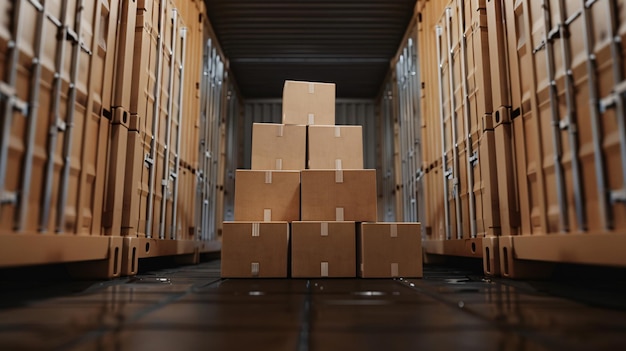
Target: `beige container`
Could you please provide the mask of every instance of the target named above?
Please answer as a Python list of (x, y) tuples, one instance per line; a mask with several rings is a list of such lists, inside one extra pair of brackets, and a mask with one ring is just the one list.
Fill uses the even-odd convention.
[(300, 171), (268, 171), (246, 170), (237, 170), (235, 178), (235, 194), (234, 217), (236, 221), (296, 221), (300, 219)]
[(304, 222), (296, 221), (292, 223), (291, 248), (291, 277), (298, 278), (342, 277), (347, 278), (356, 276), (356, 222)]
[(119, 275), (119, 257), (122, 239), (106, 236), (102, 226), (106, 216), (105, 203), (105, 185), (107, 170), (107, 150), (113, 140), (111, 98), (114, 73), (109, 68), (114, 66), (118, 34), (117, 20), (123, 10), (117, 1), (69, 1), (65, 14), (59, 2), (45, 2), (42, 9), (37, 9), (29, 2), (4, 1), (0, 7), (0, 77), (3, 100), (0, 122), (4, 134), (0, 138), (0, 246), (7, 249), (0, 257), (0, 266), (7, 266), (93, 260), (92, 276), (110, 277)]
[(282, 107), (283, 115), (282, 124), (309, 125), (335, 125), (335, 83), (329, 83), (290, 81), (288, 80), (284, 82)]
[(610, 38), (624, 37), (624, 9), (624, 2), (597, 2), (583, 7), (582, 3), (568, 3), (564, 9), (558, 1), (525, 1), (514, 4), (499, 1), (487, 7), (491, 22), (502, 32), (506, 29), (506, 36), (496, 31), (489, 37), (504, 65), (511, 67), (510, 72), (499, 72), (500, 80), (509, 80), (509, 89), (497, 89), (502, 106), (498, 111), (496, 128), (498, 165), (501, 193), (514, 196), (500, 196), (500, 206), (516, 209), (511, 213), (502, 213), (502, 223), (510, 222), (511, 229), (500, 242), (503, 275), (519, 276), (514, 258), (564, 262), (626, 265), (623, 255), (612, 248), (622, 241), (621, 234), (626, 226), (626, 199), (624, 195), (626, 172), (626, 119), (620, 107), (623, 82), (623, 48)]
[[(490, 69), (486, 9), (485, 4), (480, 1), (463, 2), (454, 0), (444, 7), (439, 2), (427, 2), (421, 7), (423, 23), (419, 27), (420, 51), (423, 55), (420, 68), (425, 80), (422, 103), (424, 124), (422, 145), (427, 145), (423, 151), (426, 173), (424, 179), (425, 203), (420, 206), (425, 208), (424, 226), (427, 235), (424, 246), (427, 253), (481, 257), (480, 239), (486, 235), (498, 235), (500, 231), (500, 218), (498, 206), (497, 170), (495, 166), (495, 137), (493, 131)], [(452, 240), (458, 243), (440, 244), (440, 240)]]
[(246, 278), (250, 277), (269, 278), (286, 278), (288, 274), (289, 222), (224, 222), (224, 228), (222, 238), (221, 265), (221, 277), (226, 278)]
[(302, 170), (301, 175), (301, 217), (303, 221), (376, 221), (377, 213), (376, 170)]
[(307, 169), (363, 169), (363, 137), (362, 126), (327, 126), (315, 125), (313, 126), (308, 126), (308, 146)]
[[(101, 2), (83, 2), (78, 13), (77, 0), (69, 3), (67, 13), (62, 13), (60, 5), (53, 3), (45, 5), (46, 17), (30, 3), (5, 2), (0, 7), (0, 60), (2, 87), (2, 95), (12, 98), (12, 103), (3, 104), (1, 123), (5, 132), (0, 141), (0, 190), (1, 194), (0, 232), (7, 235), (14, 232), (27, 233), (62, 233), (92, 235), (101, 235), (107, 149), (110, 130), (110, 120), (101, 117), (103, 108), (110, 112), (110, 106), (103, 106), (107, 78), (105, 71), (107, 62), (113, 60), (114, 45), (108, 50), (100, 45), (110, 40), (105, 29), (114, 21), (119, 9), (116, 2), (107, 10)], [(21, 28), (18, 36), (13, 31), (12, 24)], [(10, 41), (15, 41), (15, 47), (7, 46)]]
[(380, 223), (361, 223), (359, 227), (358, 239), (359, 269), (359, 276), (365, 278), (389, 278), (393, 277), (418, 278), (423, 277), (423, 267), (420, 228), (420, 223)]
[[(177, 222), (178, 200), (180, 185), (179, 169), (181, 164), (180, 153), (183, 133), (182, 126), (190, 122), (183, 120), (185, 115), (182, 109), (185, 81), (185, 60), (187, 52), (187, 29), (184, 20), (171, 2), (165, 1), (165, 8), (160, 7), (161, 1), (147, 1), (138, 4), (134, 63), (132, 85), (131, 111), (133, 117), (129, 125), (128, 148), (126, 161), (124, 197), (124, 212), (122, 218), (122, 233), (127, 236), (178, 239), (186, 238), (189, 228), (181, 228)], [(154, 96), (155, 86), (159, 86), (158, 96)], [(188, 198), (189, 204), (193, 204), (194, 198)]]
[(198, 143), (200, 111), (200, 103), (202, 68), (202, 63), (204, 44), (204, 22), (208, 22), (205, 16), (204, 9), (204, 2), (200, 0), (174, 0), (174, 5), (183, 19), (187, 28), (186, 34), (187, 50), (185, 57), (184, 83), (183, 88), (183, 103), (182, 107), (184, 119), (182, 124), (181, 163), (193, 169), (198, 169)]
[(301, 170), (305, 169), (306, 153), (307, 127), (303, 125), (292, 125), (261, 123), (254, 123), (252, 130), (252, 144), (251, 169), (256, 170)]

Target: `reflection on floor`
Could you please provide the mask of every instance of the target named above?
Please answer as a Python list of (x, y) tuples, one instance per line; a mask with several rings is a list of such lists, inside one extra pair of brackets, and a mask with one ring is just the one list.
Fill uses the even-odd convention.
[(36, 349), (71, 350), (393, 350), (434, 350), (541, 350), (545, 349), (574, 350), (626, 349), (626, 312), (621, 289), (614, 290), (609, 282), (595, 290), (584, 285), (565, 282), (525, 282), (484, 278), (480, 273), (439, 266), (426, 266), (424, 279), (367, 280), (359, 279), (223, 280), (219, 278), (219, 260), (198, 265), (154, 270), (135, 277), (100, 282), (50, 281), (28, 283), (28, 279), (6, 279), (0, 287), (0, 350)]

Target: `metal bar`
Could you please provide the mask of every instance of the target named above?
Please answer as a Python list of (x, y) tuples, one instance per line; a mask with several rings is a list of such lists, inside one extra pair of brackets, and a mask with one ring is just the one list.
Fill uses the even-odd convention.
[(411, 221), (411, 200), (412, 198), (408, 182), (410, 175), (410, 153), (408, 129), (408, 120), (407, 101), (409, 98), (409, 94), (407, 94), (408, 78), (406, 61), (408, 61), (406, 49), (405, 47), (403, 54), (403, 59), (401, 63), (402, 84), (401, 97), (402, 97), (401, 104), (402, 121), (401, 130), (402, 134), (403, 162), (403, 169), (402, 180), (403, 188), (404, 210), (404, 217), (406, 221)]
[[(421, 127), (421, 76), (419, 56), (417, 51), (419, 46), (418, 38), (416, 35), (415, 39), (415, 43), (413, 46), (414, 61), (413, 82), (415, 90), (413, 96), (416, 105), (415, 112), (415, 123), (414, 130), (415, 136), (416, 162), (415, 174), (422, 172), (422, 150)], [(425, 208), (423, 178), (417, 175), (414, 179), (416, 186), (417, 194), (416, 205), (417, 209), (415, 221), (424, 222), (426, 214)], [(426, 227), (425, 225), (420, 228), (422, 233), (425, 237)]]
[(165, 221), (167, 205), (167, 194), (169, 190), (169, 161), (172, 123), (173, 95), (175, 71), (176, 71), (175, 62), (176, 47), (177, 37), (178, 11), (174, 8), (171, 15), (172, 27), (170, 50), (169, 54), (170, 60), (170, 67), (168, 83), (168, 94), (166, 130), (166, 135), (164, 147), (164, 156), (163, 171), (161, 185), (161, 195), (162, 193), (159, 223), (159, 239), (165, 239), (165, 231), (166, 223)]
[(403, 129), (405, 137), (406, 168), (403, 176), (404, 190), (406, 202), (406, 206), (405, 217), (407, 221), (412, 221), (413, 215), (413, 202), (414, 198), (413, 191), (411, 184), (412, 157), (411, 146), (411, 103), (410, 80), (410, 55), (408, 51), (408, 47), (404, 47), (404, 57), (405, 57), (403, 69), (404, 78), (403, 93), (404, 98), (403, 103), (403, 115), (404, 127)]
[(457, 230), (456, 235), (459, 240), (463, 237), (462, 228), (462, 218), (459, 181), (460, 177), (459, 173), (460, 169), (458, 151), (457, 124), (455, 94), (455, 86), (454, 75), (452, 34), (452, 9), (448, 7), (446, 10), (446, 16), (448, 51), (448, 62), (450, 98), (450, 119), (452, 135), (453, 165), (453, 193), (455, 204)]
[[(161, 0), (159, 10), (159, 34), (157, 40), (157, 54), (156, 58), (157, 68), (154, 90), (155, 97), (153, 111), (152, 137), (150, 145), (150, 159), (156, 160), (157, 156), (157, 143), (159, 127), (161, 95), (161, 89), (163, 58), (163, 40), (165, 24), (165, 18), (166, 0)], [(153, 163), (149, 169), (149, 186), (147, 198), (146, 231), (146, 238), (152, 238), (152, 225), (154, 202), (154, 191), (156, 172), (156, 168)]]
[(41, 70), (41, 60), (43, 53), (43, 47), (45, 31), (44, 28), (45, 13), (43, 9), (38, 12), (37, 21), (37, 26), (34, 47), (34, 56), (32, 62), (32, 70), (30, 84), (29, 109), (28, 114), (27, 131), (25, 143), (26, 147), (24, 153), (21, 178), (22, 182), (19, 200), (19, 208), (16, 214), (16, 231), (21, 231), (25, 223), (28, 210), (28, 203), (30, 194), (35, 136), (39, 103)]
[(587, 69), (589, 96), (589, 103), (591, 118), (591, 130), (593, 138), (596, 182), (598, 197), (598, 206), (599, 216), (602, 222), (602, 227), (608, 230), (613, 227), (613, 222), (612, 213), (608, 210), (610, 206), (606, 182), (605, 167), (605, 161), (602, 148), (602, 143), (603, 135), (600, 120), (598, 89), (597, 78), (597, 64), (594, 52), (593, 31), (593, 26), (591, 22), (590, 5), (585, 4), (583, 11), (584, 28), (583, 32), (585, 49), (587, 54)]
[(215, 88), (214, 103), (212, 110), (213, 115), (212, 146), (212, 162), (211, 179), (212, 185), (210, 188), (210, 194), (209, 233), (209, 240), (215, 240), (215, 231), (217, 226), (217, 222), (216, 218), (217, 214), (217, 189), (220, 152), (219, 151), (220, 121), (222, 97), (222, 93), (223, 65), (216, 51), (215, 59), (216, 59), (214, 79)]
[(443, 98), (444, 90), (443, 83), (443, 59), (441, 51), (442, 49), (443, 28), (439, 26), (436, 26), (438, 64), (439, 76), (439, 91), (441, 135), (442, 151), (442, 174), (444, 194), (443, 205), (444, 205), (445, 227), (446, 239), (451, 240), (450, 216), (450, 212), (448, 200), (448, 181), (445, 169), (447, 162), (447, 157), (445, 147), (445, 121), (444, 123), (445, 116)]
[(211, 206), (210, 189), (212, 185), (212, 181), (211, 177), (212, 173), (212, 160), (213, 156), (211, 152), (212, 140), (212, 130), (213, 116), (211, 108), (214, 103), (214, 86), (212, 78), (213, 72), (215, 51), (211, 46), (210, 50), (207, 69), (207, 100), (205, 108), (206, 109), (207, 123), (205, 127), (205, 157), (206, 159), (204, 177), (203, 199), (204, 203), (202, 238), (204, 240), (208, 239), (209, 228), (210, 224), (210, 210)]
[(470, 226), (470, 234), (472, 238), (476, 238), (477, 234), (476, 212), (476, 208), (474, 189), (474, 175), (473, 171), (474, 159), (472, 137), (470, 128), (471, 124), (470, 99), (468, 91), (467, 70), (467, 41), (464, 33), (466, 26), (464, 15), (464, 1), (457, 0), (457, 5), (460, 15), (459, 35), (460, 41), (461, 58), (462, 62), (461, 67), (462, 86), (464, 99), (464, 125), (467, 137), (466, 146), (467, 177), (468, 185), (469, 208)]
[(45, 231), (48, 225), (51, 203), (52, 190), (54, 175), (54, 164), (57, 142), (57, 138), (59, 131), (65, 130), (64, 122), (60, 116), (62, 73), (65, 57), (65, 40), (67, 33), (66, 18), (67, 14), (68, 0), (63, 0), (61, 8), (62, 19), (57, 22), (52, 21), (58, 28), (55, 64), (55, 69), (52, 98), (51, 115), (51, 123), (48, 135), (47, 152), (47, 158), (44, 173), (45, 174), (44, 181), (42, 201), (42, 210), (40, 218), (39, 231)]
[[(402, 93), (401, 84), (402, 78), (401, 67), (400, 62), (404, 59), (401, 53), (395, 68), (396, 70), (396, 77), (397, 89), (396, 87), (398, 93), (396, 105), (398, 114), (398, 130), (400, 163), (402, 180), (402, 186), (404, 187), (403, 183), (404, 175), (404, 164), (403, 160), (404, 154), (402, 124), (403, 126), (402, 117), (403, 116), (402, 109)], [(406, 208), (406, 203), (404, 197), (405, 197), (403, 188), (402, 191), (398, 191), (402, 196), (403, 209)], [(407, 219), (406, 218), (403, 212), (403, 220)]]
[(571, 51), (569, 39), (570, 35), (568, 25), (565, 21), (572, 21), (579, 15), (567, 19), (565, 14), (566, 8), (564, 0), (559, 0), (559, 11), (561, 24), (558, 27), (564, 66), (566, 74), (565, 79), (565, 91), (567, 111), (565, 121), (567, 125), (570, 148), (570, 152), (572, 156), (572, 174), (573, 180), (576, 211), (576, 218), (579, 230), (582, 231), (586, 230), (586, 217), (584, 209), (583, 184), (581, 179), (580, 164), (578, 156), (579, 147), (578, 142), (577, 112), (575, 98), (575, 84), (573, 80)]
[(207, 153), (206, 149), (207, 127), (208, 122), (207, 109), (209, 84), (208, 79), (209, 59), (211, 48), (210, 38), (205, 44), (203, 56), (203, 69), (201, 85), (201, 100), (200, 119), (201, 117), (199, 148), (199, 170), (197, 174), (198, 183), (196, 189), (197, 204), (196, 225), (196, 239), (201, 240), (204, 234), (205, 218), (205, 200), (204, 196), (205, 192)]
[(547, 71), (550, 83), (549, 90), (551, 113), (552, 127), (553, 139), (552, 137), (554, 155), (553, 156), (555, 171), (557, 194), (559, 205), (560, 230), (563, 232), (569, 231), (568, 213), (563, 171), (561, 161), (562, 153), (560, 124), (558, 100), (558, 93), (555, 78), (554, 57), (552, 40), (548, 39), (547, 30), (551, 28), (550, 19), (550, 8), (547, 0), (543, 0), (542, 5), (544, 16), (544, 28), (546, 29), (544, 35)]
[[(622, 43), (618, 31), (618, 18), (616, 14), (618, 10), (616, 2), (607, 1), (610, 19), (609, 22), (609, 34), (611, 38), (611, 53), (613, 61), (612, 68), (613, 66), (614, 83), (616, 86), (624, 82), (624, 74), (623, 67), (624, 59), (622, 56)], [(617, 191), (619, 193), (626, 190), (626, 103), (624, 93), (617, 94), (615, 103), (618, 131), (620, 138), (620, 148), (622, 175), (622, 189)]]
[[(13, 103), (15, 98), (13, 94), (10, 96), (0, 96), (4, 104), (3, 109), (3, 117), (1, 122), (0, 143), (0, 195), (5, 198), (5, 186), (7, 171), (8, 155), (8, 151), (11, 134), (11, 128), (13, 117)], [(13, 38), (7, 45), (10, 52), (7, 56), (7, 64), (6, 79), (3, 83), (13, 90), (15, 86), (16, 82), (19, 53), (19, 48), (18, 41), (21, 35), (21, 26), (24, 21), (20, 20), (22, 1), (13, 2), (14, 18), (12, 32)], [(3, 200), (0, 204), (0, 212), (5, 202)]]
[[(187, 28), (181, 28), (180, 32), (181, 40), (181, 62), (179, 68), (180, 81), (179, 83), (178, 106), (178, 123), (177, 138), (175, 158), (175, 172), (180, 173), (179, 166), (180, 168), (180, 156), (181, 142), (183, 109), (184, 81), (184, 72), (186, 56), (186, 48), (187, 42), (186, 38), (187, 32)], [(176, 239), (177, 212), (179, 181), (179, 176), (174, 178), (173, 203), (171, 226), (171, 239)]]
[(210, 133), (211, 129), (211, 115), (210, 106), (212, 105), (213, 93), (213, 86), (211, 78), (213, 67), (213, 52), (212, 43), (209, 39), (207, 43), (207, 57), (204, 75), (205, 75), (206, 88), (204, 94), (206, 97), (204, 107), (205, 123), (204, 127), (203, 152), (204, 163), (203, 176), (203, 180), (201, 192), (202, 199), (201, 234), (200, 238), (203, 240), (207, 239), (209, 216), (209, 198), (210, 180), (212, 156), (210, 152), (210, 147), (211, 137)]
[(399, 196), (394, 190), (395, 188), (395, 171), (394, 164), (395, 160), (393, 155), (395, 154), (395, 144), (394, 140), (395, 136), (395, 130), (392, 100), (393, 98), (393, 87), (389, 86), (388, 95), (386, 100), (387, 122), (387, 128), (389, 128), (387, 135), (388, 139), (387, 142), (388, 158), (386, 164), (387, 164), (389, 177), (387, 190), (390, 198), (390, 205), (391, 211), (390, 216), (390, 221), (394, 221), (397, 220), (396, 211), (396, 203), (392, 195)]
[(411, 172), (409, 176), (412, 189), (412, 209), (411, 214), (412, 222), (418, 222), (418, 209), (419, 211), (418, 200), (419, 192), (418, 185), (415, 176), (419, 167), (420, 158), (421, 154), (420, 149), (420, 141), (415, 127), (418, 125), (419, 111), (419, 98), (418, 89), (419, 83), (417, 80), (417, 59), (416, 46), (411, 38), (408, 39), (408, 52), (410, 60), (409, 72), (409, 81), (411, 105), (409, 110), (410, 114), (411, 152), (412, 159), (411, 166)]
[[(57, 212), (56, 227), (56, 232), (62, 232), (65, 224), (64, 210), (67, 202), (67, 193), (71, 164), (72, 132), (74, 124), (74, 120), (76, 96), (76, 84), (78, 73), (80, 54), (81, 50), (80, 43), (80, 36), (82, 32), (82, 13), (84, 9), (83, 4), (84, 0), (79, 0), (76, 9), (75, 21), (76, 33), (76, 38), (72, 40), (73, 44), (72, 55), (68, 103), (66, 122), (67, 128), (64, 134), (63, 155), (64, 164), (62, 169)], [(80, 215), (80, 209), (77, 209), (77, 215)]]
[(409, 221), (415, 222), (416, 213), (415, 185), (413, 178), (415, 166), (415, 151), (413, 147), (413, 142), (415, 135), (413, 132), (413, 113), (415, 105), (413, 103), (413, 82), (411, 73), (412, 63), (412, 56), (411, 49), (412, 39), (409, 38), (406, 49), (406, 65), (405, 69), (406, 77), (406, 102), (407, 138), (407, 145), (409, 154), (407, 155), (408, 169), (407, 167), (408, 173), (406, 176), (407, 190), (409, 198)]

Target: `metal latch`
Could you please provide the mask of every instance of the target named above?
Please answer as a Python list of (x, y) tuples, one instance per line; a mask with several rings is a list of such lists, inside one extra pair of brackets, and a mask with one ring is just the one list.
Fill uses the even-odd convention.
[(59, 118), (57, 118), (56, 122), (56, 126), (57, 130), (61, 131), (65, 131), (67, 126), (66, 123), (66, 122)]
[(7, 101), (13, 108), (13, 110), (20, 112), (23, 116), (27, 116), (29, 111), (29, 107), (28, 103), (19, 99), (15, 95), (15, 89), (4, 82), (0, 82), (0, 96), (4, 97)]
[(626, 189), (621, 189), (623, 190), (612, 191), (610, 195), (610, 199), (612, 203), (626, 203)]
[(150, 155), (151, 154), (147, 153), (144, 158), (144, 166), (147, 168), (149, 168), (153, 166), (154, 164), (154, 159), (150, 157)]
[(474, 168), (479, 161), (478, 151), (474, 151), (469, 158), (469, 162)]
[(421, 181), (422, 177), (423, 177), (424, 173), (421, 168), (416, 172), (415, 179), (417, 182)]
[(17, 202), (17, 194), (14, 192), (9, 192), (3, 191), (0, 196), (0, 203), (5, 204), (16, 204)]

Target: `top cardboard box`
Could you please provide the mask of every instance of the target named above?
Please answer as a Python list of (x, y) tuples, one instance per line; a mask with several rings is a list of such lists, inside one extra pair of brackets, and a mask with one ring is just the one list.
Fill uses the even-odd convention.
[(287, 80), (284, 85), (282, 106), (283, 118), (282, 124), (311, 125), (335, 125), (335, 83), (320, 83), (314, 82), (292, 81)]

